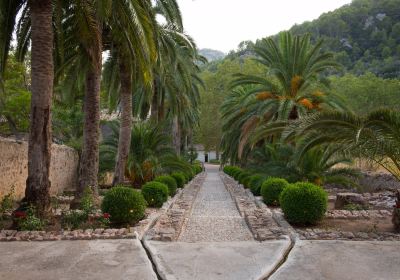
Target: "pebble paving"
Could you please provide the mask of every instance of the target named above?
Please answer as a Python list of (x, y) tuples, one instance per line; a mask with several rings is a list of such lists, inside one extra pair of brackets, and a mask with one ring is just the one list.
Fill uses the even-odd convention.
[(245, 221), (240, 214), (230, 194), (226, 189), (218, 173), (218, 166), (209, 166), (207, 169), (207, 176), (197, 196), (188, 222), (178, 241), (191, 242), (212, 241), (216, 242), (231, 241), (244, 241), (253, 240), (253, 237)]

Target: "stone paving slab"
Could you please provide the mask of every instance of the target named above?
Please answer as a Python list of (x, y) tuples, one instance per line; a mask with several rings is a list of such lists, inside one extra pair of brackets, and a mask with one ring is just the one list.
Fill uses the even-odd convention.
[(156, 265), (160, 276), (165, 280), (243, 280), (262, 279), (269, 274), (279, 262), (288, 248), (290, 242), (286, 240), (279, 241), (257, 242), (256, 241), (240, 242), (203, 242), (197, 243), (175, 242), (170, 243), (155, 241), (145, 241), (145, 245), (149, 250)]
[(94, 279), (98, 280), (107, 279), (127, 279), (156, 280), (157, 278), (147, 257), (146, 253), (137, 239), (132, 240), (104, 240), (41, 242), (0, 242), (0, 279), (15, 280), (45, 280)]
[(315, 280), (355, 280), (359, 279), (378, 280), (400, 280), (400, 241), (298, 241), (293, 249), (290, 253), (288, 259), (281, 268), (277, 270), (270, 279), (273, 280), (296, 280), (300, 279)]
[(253, 237), (246, 224), (246, 223), (242, 217), (214, 217), (204, 216), (202, 217), (198, 216), (196, 217), (192, 217), (189, 221), (185, 231), (178, 240), (181, 241), (191, 242), (212, 241), (244, 241), (253, 240)]

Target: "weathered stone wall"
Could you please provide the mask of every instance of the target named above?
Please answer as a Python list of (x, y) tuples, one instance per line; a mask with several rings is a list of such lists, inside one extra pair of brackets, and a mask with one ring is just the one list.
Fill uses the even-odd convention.
[[(0, 137), (0, 198), (9, 192), (14, 185), (15, 191), (15, 195), (18, 200), (24, 196), (27, 175), (27, 159), (28, 143), (25, 141), (17, 141)], [(77, 183), (78, 160), (79, 162), (78, 153), (73, 149), (67, 146), (52, 144), (52, 153), (50, 173), (51, 187), (51, 195), (59, 193), (65, 190), (75, 190)]]

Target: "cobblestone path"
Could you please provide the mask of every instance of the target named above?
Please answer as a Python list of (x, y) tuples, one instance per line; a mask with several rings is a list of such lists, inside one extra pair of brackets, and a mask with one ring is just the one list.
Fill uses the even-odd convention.
[(242, 241), (253, 240), (253, 237), (243, 218), (240, 214), (230, 194), (226, 189), (218, 173), (218, 166), (213, 166), (207, 165), (207, 176), (195, 200), (189, 220), (186, 227), (180, 236), (179, 241), (192, 242), (209, 241)]

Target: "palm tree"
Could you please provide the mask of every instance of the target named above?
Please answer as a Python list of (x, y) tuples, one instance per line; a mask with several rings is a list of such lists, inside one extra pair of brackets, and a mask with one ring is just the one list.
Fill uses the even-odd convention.
[[(349, 154), (355, 157), (366, 158), (384, 168), (396, 178), (400, 181), (400, 113), (398, 112), (385, 109), (380, 109), (370, 113), (365, 116), (358, 116), (348, 112), (329, 111), (316, 114), (303, 119), (293, 125), (291, 130), (303, 137), (302, 143), (299, 147), (302, 155), (314, 147), (326, 143), (333, 143)], [(393, 222), (397, 230), (400, 230), (399, 220), (400, 212), (397, 207), (400, 205), (400, 191), (397, 191), (397, 198), (396, 207), (393, 212)]]
[(340, 146), (342, 150), (356, 157), (366, 158), (381, 166), (389, 172), (400, 181), (400, 151), (398, 148), (400, 145), (400, 115), (398, 112), (385, 109), (380, 109), (363, 116), (359, 116), (350, 112), (330, 111), (322, 112), (311, 115), (296, 122), (289, 128), (287, 133), (290, 137), (293, 131), (303, 138), (299, 147), (301, 155), (316, 146), (327, 143), (333, 143)]
[[(157, 175), (177, 170), (188, 172), (190, 165), (175, 155), (173, 147), (171, 148), (171, 138), (163, 132), (163, 124), (155, 125), (151, 122), (146, 121), (137, 123), (132, 128), (131, 133), (130, 152), (128, 156), (126, 167), (124, 171), (127, 178), (129, 178), (134, 186), (141, 186), (143, 183), (153, 179)], [(101, 161), (100, 172), (112, 171), (115, 165), (116, 155), (118, 151), (119, 127), (118, 122), (112, 122), (107, 124), (111, 129), (111, 133), (108, 137), (104, 139), (100, 147), (100, 155)]]
[[(232, 88), (242, 87), (246, 93), (239, 96), (235, 91), (229, 99), (240, 98), (236, 101), (238, 110), (232, 110), (226, 105), (222, 105), (222, 112), (225, 117), (224, 131), (239, 129), (239, 141), (236, 147), (240, 157), (253, 131), (262, 125), (268, 125), (276, 121), (296, 119), (305, 115), (312, 111), (318, 111), (325, 107), (339, 108), (341, 103), (328, 92), (327, 84), (320, 74), (328, 69), (340, 67), (334, 60), (332, 53), (321, 53), (322, 40), (312, 46), (309, 34), (301, 36), (293, 36), (288, 32), (281, 32), (278, 45), (272, 38), (264, 39), (254, 50), (257, 56), (256, 60), (266, 67), (267, 76), (261, 77), (252, 75), (236, 74), (232, 84)], [(226, 143), (231, 140), (222, 140)], [(228, 100), (227, 103), (233, 102)]]
[(42, 215), (50, 208), (50, 197), (49, 192), (51, 184), (49, 177), (52, 138), (51, 135), (51, 110), (53, 86), (53, 49), (52, 4), (52, 0), (30, 1), (26, 5), (26, 1), (13, 1), (2, 1), (0, 16), (1, 27), (0, 36), (1, 40), (0, 63), (0, 82), (2, 80), (13, 31), (15, 27), (15, 21), (20, 10), (22, 9), (22, 20), (26, 19), (26, 15), (29, 14), (30, 24), (31, 54), (31, 69), (32, 81), (31, 90), (32, 92), (31, 103), (30, 128), (28, 150), (28, 175), (25, 193), (25, 198), (28, 203), (35, 205), (40, 215)]

